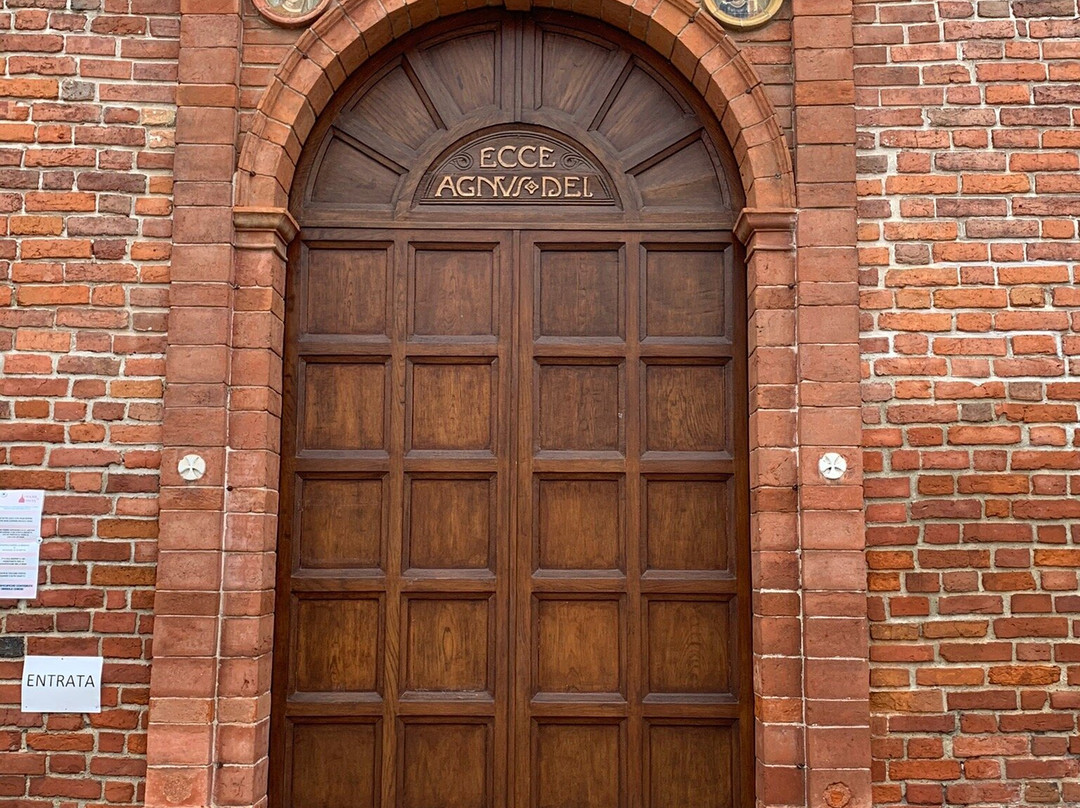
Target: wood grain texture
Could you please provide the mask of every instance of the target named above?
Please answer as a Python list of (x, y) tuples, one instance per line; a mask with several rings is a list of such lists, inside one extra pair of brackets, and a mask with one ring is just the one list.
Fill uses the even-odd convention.
[(536, 479), (535, 503), (536, 519), (534, 530), (536, 546), (536, 568), (546, 570), (624, 570), (624, 556), (623, 540), (625, 527), (623, 515), (625, 504), (621, 479), (551, 478)]
[(434, 598), (415, 597), (408, 600), (405, 613), (406, 639), (404, 644), (405, 670), (402, 686), (407, 691), (490, 693), (493, 685), (493, 655), (490, 640), (490, 605), (488, 599)]
[(300, 523), (299, 564), (301, 568), (380, 568), (383, 562), (386, 528), (386, 486), (384, 478), (376, 477), (346, 480), (309, 478), (303, 480), (300, 487)]
[(358, 808), (374, 808), (378, 803), (378, 768), (379, 742), (376, 723), (298, 723), (292, 732), (291, 745), (294, 752), (291, 770), (292, 804), (300, 808), (334, 808), (341, 805), (352, 805)]
[(435, 806), (470, 808), (488, 808), (493, 805), (490, 781), (492, 777), (491, 729), (489, 724), (480, 722), (458, 723), (443, 722), (429, 723), (416, 721), (405, 723), (402, 728), (401, 805), (405, 808), (431, 808)]
[(409, 519), (406, 526), (404, 567), (420, 569), (490, 569), (494, 558), (498, 504), (495, 500), (497, 486), (490, 474), (478, 477), (411, 476), (407, 484), (407, 502), (405, 506)]
[[(739, 208), (736, 160), (702, 101), (668, 65), (660, 64), (641, 45), (597, 24), (537, 10), (524, 20), (493, 11), (475, 13), (457, 24), (447, 21), (428, 26), (428, 35), (408, 37), (347, 82), (318, 123), (300, 163), (295, 184), (303, 200), (301, 225), (351, 226), (359, 209), (370, 224), (410, 221), (448, 222), (455, 215), (426, 194), (425, 172), (459, 151), (472, 135), (483, 136), (502, 130), (552, 136), (602, 164), (613, 181), (613, 203), (591, 210), (584, 196), (550, 207), (469, 203), (478, 208), (473, 221), (536, 226), (538, 222), (564, 223), (567, 211), (614, 226), (628, 220), (730, 229)], [(534, 174), (526, 169), (506, 172), (505, 178)], [(467, 175), (476, 165), (461, 167)]]

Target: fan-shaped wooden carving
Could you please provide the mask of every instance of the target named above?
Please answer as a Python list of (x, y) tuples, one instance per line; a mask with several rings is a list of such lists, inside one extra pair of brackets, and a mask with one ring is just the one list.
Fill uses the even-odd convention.
[[(463, 31), (459, 22), (443, 36), (431, 34), (393, 49), (345, 86), (316, 128), (297, 179), (297, 214), (309, 224), (346, 224), (401, 220), (417, 221), (453, 219), (456, 202), (474, 218), (479, 206), (490, 206), (492, 217), (501, 221), (561, 216), (578, 207), (588, 218), (729, 225), (738, 206), (725, 177), (735, 176), (731, 156), (703, 106), (695, 109), (684, 98), (697, 96), (679, 77), (661, 75), (640, 57), (637, 44), (598, 24), (584, 34), (578, 20), (573, 28), (561, 23), (558, 14), (529, 15), (481, 14)], [(559, 167), (548, 166), (557, 153), (566, 158)], [(567, 167), (575, 158), (583, 169), (576, 173)]]

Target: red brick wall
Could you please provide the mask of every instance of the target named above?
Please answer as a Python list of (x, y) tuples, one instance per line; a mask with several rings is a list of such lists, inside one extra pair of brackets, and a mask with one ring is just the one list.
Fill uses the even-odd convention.
[(785, 4), (767, 26), (753, 30), (731, 32), (732, 39), (737, 42), (765, 88), (767, 96), (775, 111), (778, 123), (789, 145), (793, 145), (793, 110), (796, 101), (794, 90), (794, 58), (792, 42), (792, 16), (790, 4)]
[(874, 773), (877, 804), (1079, 804), (1080, 610), (1076, 569), (1080, 562), (1080, 440), (1077, 433), (1080, 253), (1075, 220), (1080, 211), (1080, 25), (1074, 0), (953, 2), (868, 2), (856, 5), (856, 72), (859, 142), (865, 462), (871, 601)]
[[(1075, 5), (1063, 0), (875, 2), (855, 6), (865, 423), (876, 800), (878, 804), (1077, 803), (1080, 649), (1076, 566), (1080, 565), (1080, 442), (1076, 429), (1080, 382), (1074, 380), (1080, 348), (1080, 255), (1075, 224), (1080, 208), (1080, 34)], [(0, 0), (0, 487), (48, 488), (42, 597), (27, 609), (0, 602), (0, 630), (5, 651), (106, 655), (105, 713), (89, 718), (19, 716), (17, 660), (0, 658), (0, 808), (141, 802), (157, 526), (157, 495), (171, 213), (171, 175), (180, 0)], [(790, 13), (772, 25), (740, 36), (789, 137), (795, 100)], [(270, 27), (246, 5), (240, 108), (250, 112), (299, 33)], [(803, 84), (802, 106), (849, 101), (844, 87)], [(846, 205), (805, 186), (803, 204)], [(824, 66), (804, 58), (802, 79)], [(185, 68), (193, 78), (206, 66), (189, 62)]]
[[(141, 802), (153, 595), (164, 339), (167, 312), (172, 150), (179, 0), (6, 0), (0, 6), (0, 486), (47, 489), (40, 597), (26, 608), (0, 600), (0, 630), (5, 658), (0, 658), (0, 806)], [(23, 649), (26, 653), (100, 655), (106, 658), (102, 714), (88, 717), (20, 715), (18, 682)]]

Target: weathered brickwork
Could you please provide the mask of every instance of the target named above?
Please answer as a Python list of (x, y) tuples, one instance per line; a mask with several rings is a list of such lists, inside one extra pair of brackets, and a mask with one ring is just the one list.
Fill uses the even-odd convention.
[(88, 717), (19, 713), (19, 659), (0, 659), (0, 802), (5, 808), (84, 804), (134, 804), (142, 801), (157, 526), (156, 520), (171, 222), (171, 175), (179, 0), (5, 0), (0, 7), (0, 486), (47, 489), (40, 597), (27, 607), (0, 600), (0, 628), (6, 653), (101, 654), (106, 658), (102, 714)]
[[(1080, 438), (1078, 434), (1080, 327), (1080, 31), (1075, 0), (874, 0), (854, 5), (854, 52), (843, 0), (794, 0), (764, 29), (734, 34), (745, 70), (686, 17), (693, 5), (645, 0), (547, 0), (634, 30), (651, 13), (676, 62), (715, 103), (710, 69), (752, 122), (762, 95), (790, 151), (794, 200), (776, 190), (786, 167), (755, 131), (757, 204), (771, 214), (748, 218), (754, 380), (752, 432), (759, 600), (754, 642), (768, 650), (759, 668), (759, 799), (767, 805), (841, 804), (845, 794), (865, 792), (866, 702), (863, 620), (862, 521), (858, 484), (823, 486), (815, 468), (821, 450), (843, 448), (857, 467), (858, 388), (845, 369), (856, 364), (854, 243), (859, 244), (873, 753), (875, 805), (1080, 805), (1080, 594)], [(98, 717), (20, 715), (17, 658), (0, 658), (0, 808), (117, 804), (248, 805), (263, 799), (276, 478), (283, 220), (269, 226), (259, 216), (284, 204), (276, 145), (296, 150), (310, 123), (291, 101), (323, 93), (407, 25), (474, 4), (341, 0), (323, 20), (320, 40), (269, 25), (246, 0), (0, 0), (0, 486), (48, 489), (41, 597), (28, 607), (0, 601), (4, 653), (104, 654), (106, 710)], [(175, 474), (175, 457), (195, 447), (212, 461), (206, 481), (188, 487)], [(146, 741), (156, 580), (159, 625), (155, 688), (156, 745)], [(852, 102), (857, 110), (858, 212), (852, 193)], [(249, 130), (267, 142), (232, 172)], [(798, 207), (798, 260), (790, 248), (790, 207)], [(246, 224), (232, 232), (232, 203), (247, 207)]]
[(1080, 631), (1077, 567), (1080, 563), (1080, 436), (1077, 432), (1080, 250), (1075, 229), (1080, 203), (1080, 25), (1074, 0), (951, 2), (868, 2), (856, 6), (856, 38), (867, 532), (871, 597), (875, 799), (878, 804), (1079, 804)]

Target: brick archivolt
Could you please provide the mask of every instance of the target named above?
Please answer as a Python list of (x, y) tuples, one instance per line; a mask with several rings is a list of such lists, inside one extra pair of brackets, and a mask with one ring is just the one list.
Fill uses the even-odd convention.
[[(413, 28), (467, 8), (448, 8), (431, 0), (383, 3), (361, 0), (334, 6), (300, 37), (263, 95), (239, 156), (235, 201), (237, 207), (287, 209), (293, 174), (303, 145), (317, 119), (338, 88), (369, 57)], [(792, 208), (796, 202), (790, 154), (762, 82), (733, 41), (714, 20), (687, 0), (662, 0), (658, 4), (617, 2), (566, 4), (568, 11), (600, 19), (642, 40), (671, 63), (696, 87), (718, 118), (736, 156), (748, 208)], [(510, 0), (505, 5), (512, 10), (527, 10), (528, 5)]]
[[(214, 311), (230, 329), (220, 381), (227, 390), (227, 424), (215, 406), (199, 410), (221, 427), (216, 431), (176, 428), (166, 432), (166, 456), (170, 458), (202, 440), (216, 480), (223, 474), (228, 497), (202, 515), (209, 532), (222, 532), (219, 543), (206, 536), (203, 551), (178, 538), (164, 567), (213, 571), (221, 575), (217, 616), (187, 605), (190, 580), (159, 580), (160, 632), (156, 633), (146, 803), (152, 806), (263, 805), (267, 781), (266, 739), (272, 635), (283, 305), (286, 245), (295, 235), (288, 196), (304, 143), (335, 93), (368, 58), (411, 29), (467, 8), (433, 0), (347, 0), (333, 7), (299, 38), (267, 87), (243, 142), (233, 183), (232, 267), (222, 271), (228, 299)], [(800, 525), (792, 506), (793, 481), (800, 475), (796, 431), (774, 427), (794, 421), (791, 405), (798, 397), (793, 373), (799, 346), (792, 328), (762, 325), (793, 323), (796, 316), (795, 179), (790, 152), (763, 84), (732, 39), (691, 0), (587, 0), (564, 9), (599, 19), (636, 37), (674, 65), (696, 87), (720, 122), (737, 161), (746, 207), (735, 230), (746, 247), (750, 354), (751, 548), (755, 593), (753, 630), (758, 671), (755, 676), (757, 804), (775, 806), (803, 804), (826, 785), (839, 783), (856, 794), (851, 805), (865, 805), (870, 775), (861, 754), (816, 755), (814, 750), (866, 748), (865, 650), (851, 658), (828, 660), (839, 681), (823, 695), (805, 687), (804, 676), (825, 677), (805, 653), (798, 616), (803, 588), (851, 591), (863, 600), (862, 535), (857, 526), (839, 532), (851, 541), (850, 553), (812, 551), (805, 577)], [(194, 244), (188, 271), (194, 281), (216, 268), (226, 229), (217, 207), (177, 223), (176, 241)], [(814, 698), (853, 709), (852, 726), (808, 729), (803, 718)], [(182, 536), (191, 513), (168, 505), (162, 509), (163, 533)], [(865, 607), (839, 619), (862, 637)], [(213, 727), (185, 718), (213, 702)], [(858, 378), (858, 359), (843, 366), (843, 383)], [(528, 0), (506, 0), (509, 10), (528, 11)], [(169, 351), (189, 355), (178, 333)], [(840, 384), (832, 366), (821, 385)], [(811, 358), (838, 346), (812, 345)], [(836, 561), (848, 562), (848, 574), (835, 574)], [(172, 479), (180, 503), (187, 489)], [(203, 676), (199, 688), (192, 687), (192, 670)], [(830, 245), (819, 234), (810, 246)], [(829, 561), (829, 575), (813, 577)], [(214, 589), (200, 578), (198, 589)]]

